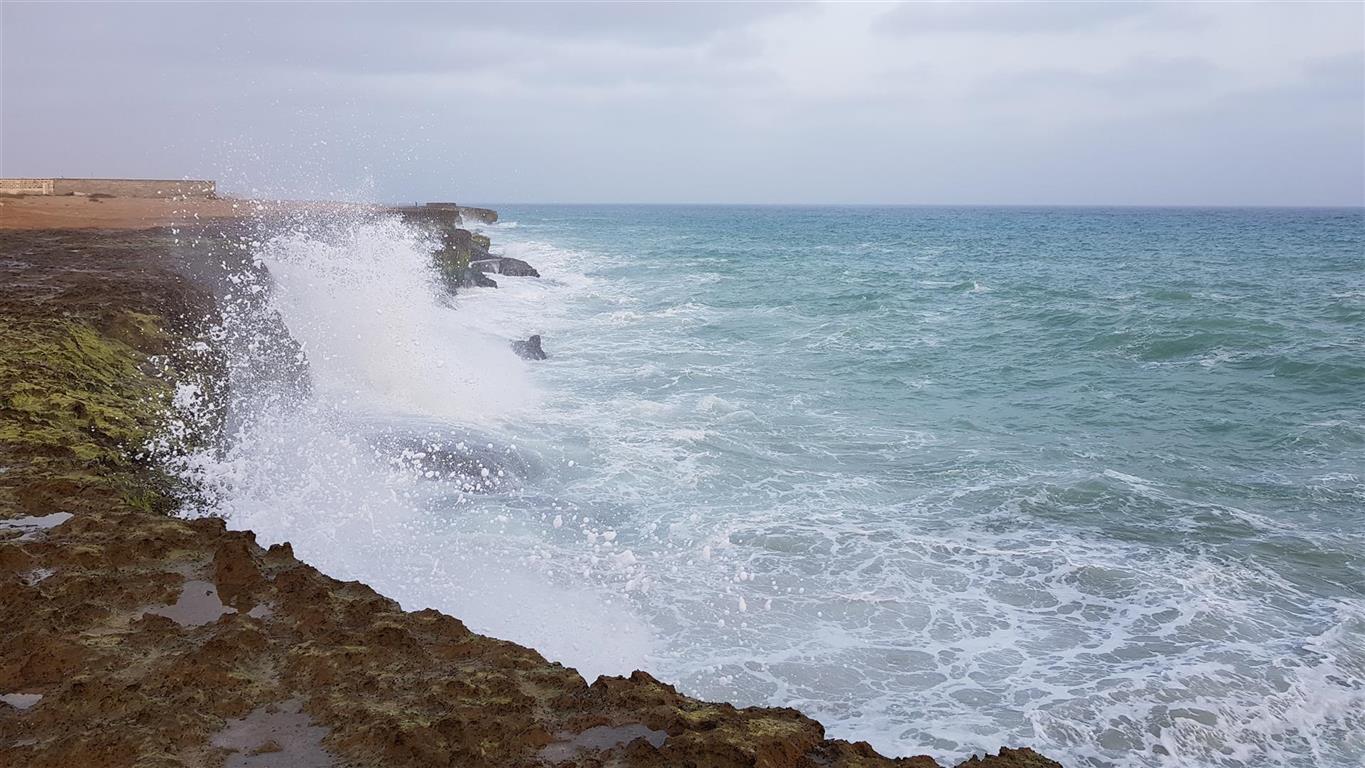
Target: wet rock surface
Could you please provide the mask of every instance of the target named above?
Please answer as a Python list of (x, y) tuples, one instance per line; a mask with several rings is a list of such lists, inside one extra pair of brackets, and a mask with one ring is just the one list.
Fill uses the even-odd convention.
[(462, 288), (471, 288), (475, 287), (486, 288), (497, 288), (498, 284), (495, 280), (487, 276), (483, 271), (470, 267), (466, 267), (459, 271), (456, 283), (457, 287)]
[(292, 768), (330, 768), (337, 765), (336, 758), (324, 749), (323, 740), (328, 734), (328, 729), (316, 725), (310, 716), (301, 711), (302, 702), (296, 698), (282, 702), (263, 705), (244, 717), (227, 721), (223, 730), (211, 738), (211, 746), (230, 752), (225, 762), (225, 768), (267, 768), (271, 766), (288, 766)]
[(11, 693), (9, 694), (0, 694), (0, 702), (13, 708), (19, 710), (26, 710), (37, 704), (44, 697), (40, 694)]
[(513, 341), (511, 345), (513, 350), (516, 354), (524, 359), (531, 360), (546, 360), (548, 356), (543, 349), (540, 335), (532, 335), (526, 341), (519, 340)]
[(218, 596), (216, 587), (213, 582), (195, 579), (185, 582), (179, 596), (173, 604), (147, 607), (143, 615), (155, 615), (168, 618), (183, 627), (198, 626), (216, 621), (223, 615), (236, 612), (236, 610), (223, 604)]
[(535, 268), (525, 261), (510, 257), (490, 256), (486, 258), (477, 259), (471, 262), (470, 266), (478, 271), (487, 272), (513, 277), (530, 277), (539, 278), (540, 274)]
[(666, 742), (668, 735), (666, 731), (651, 729), (642, 724), (630, 724), (620, 726), (595, 726), (575, 735), (564, 734), (562, 740), (547, 745), (540, 753), (541, 758), (552, 763), (556, 763), (568, 761), (584, 753), (598, 752), (611, 749), (621, 745), (628, 745), (640, 738), (656, 749)]
[[(221, 373), (211, 351), (199, 349), (204, 322), (215, 311), (211, 292), (174, 269), (174, 238), (166, 232), (40, 232), (0, 236), (0, 520), (9, 523), (0, 541), (0, 764), (38, 768), (152, 766), (702, 766), (711, 767), (934, 766), (929, 757), (887, 759), (863, 743), (826, 739), (822, 725), (790, 708), (739, 708), (695, 700), (642, 672), (586, 683), (577, 673), (518, 645), (474, 634), (455, 618), (430, 610), (410, 612), (361, 583), (338, 581), (297, 560), (288, 544), (261, 547), (250, 532), (230, 531), (218, 518), (182, 519), (167, 514), (181, 504), (176, 489), (139, 448), (162, 427), (172, 384), (191, 376)], [(1008, 750), (971, 764), (982, 768), (1055, 766), (1028, 750)], [(58, 514), (71, 517), (34, 531), (26, 520)]]
[(15, 537), (21, 540), (28, 540), (32, 539), (72, 518), (71, 514), (63, 512), (55, 512), (47, 515), (19, 517), (7, 520), (0, 520), (0, 538)]

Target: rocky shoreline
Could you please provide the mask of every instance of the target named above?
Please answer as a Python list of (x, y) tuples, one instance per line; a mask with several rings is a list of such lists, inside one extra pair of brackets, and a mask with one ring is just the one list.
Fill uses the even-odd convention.
[[(575, 672), (525, 647), (472, 633), (459, 620), (431, 610), (408, 612), (363, 584), (334, 580), (296, 559), (288, 544), (261, 548), (250, 532), (228, 530), (219, 518), (183, 519), (175, 514), (185, 494), (149, 450), (167, 430), (177, 385), (191, 380), (204, 398), (222, 397), (225, 363), (212, 334), (219, 307), (209, 273), (228, 260), (244, 221), (227, 214), (211, 223), (147, 229), (0, 229), (0, 627), (0, 764), (31, 766), (769, 766), (936, 766), (930, 757), (886, 759), (866, 744), (826, 739), (822, 725), (790, 708), (747, 708), (697, 701), (642, 672), (587, 683)], [(489, 241), (463, 224), (495, 220), (494, 211), (439, 204), (392, 211), (436, 235), (435, 265), (447, 288), (458, 291), (495, 281), (487, 275), (534, 276), (534, 266), (491, 254)], [(1027, 748), (966, 762), (972, 766), (1056, 766)], [(174, 434), (181, 444), (211, 445), (223, 439), (213, 419)], [(187, 248), (188, 238), (217, 246)]]

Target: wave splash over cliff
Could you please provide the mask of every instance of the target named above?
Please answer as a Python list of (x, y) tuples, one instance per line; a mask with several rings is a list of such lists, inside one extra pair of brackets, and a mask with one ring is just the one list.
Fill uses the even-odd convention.
[[(431, 283), (427, 242), (397, 222), (332, 222), (268, 238), (252, 247), (270, 273), (245, 276), (227, 326), (237, 358), (232, 450), (208, 466), (223, 515), (339, 577), (362, 579), (408, 608), (439, 607), (481, 631), (527, 644), (592, 676), (643, 668), (703, 698), (800, 707), (842, 738), (867, 739), (885, 753), (956, 758), (1004, 743), (1025, 744), (1077, 766), (1356, 765), (1365, 753), (1365, 655), (1355, 641), (1365, 629), (1360, 559), (1359, 413), (1332, 383), (1355, 371), (1348, 333), (1324, 340), (1320, 329), (1360, 321), (1359, 293), (1331, 253), (1301, 264), (1303, 287), (1244, 255), (1308, 250), (1276, 233), (1312, 230), (1215, 214), (935, 211), (546, 208), (489, 228), (497, 248), (536, 265), (543, 279), (501, 279), (499, 288), (446, 297)], [(293, 354), (269, 333), (275, 311), (308, 362), (308, 389), (260, 372)], [(512, 357), (507, 340), (543, 332), (551, 360), (532, 365)], [(1290, 293), (1275, 302), (1295, 312), (1276, 316), (1260, 293), (1273, 284)], [(1087, 253), (1076, 233), (1104, 231), (1105, 253)], [(962, 243), (979, 241), (1015, 258), (984, 259)]]
[(436, 284), (431, 265), (432, 242), (397, 220), (343, 219), (306, 222), (250, 245), (257, 263), (238, 275), (225, 307), (224, 340), (231, 357), (230, 441), (224, 456), (195, 457), (193, 476), (211, 500), (209, 511), (224, 516), (233, 527), (253, 530), (263, 545), (289, 541), (300, 558), (337, 578), (361, 580), (411, 610), (432, 607), (458, 617), (474, 630), (520, 642), (593, 676), (643, 664), (650, 635), (608, 592), (555, 583), (537, 563), (547, 557), (524, 529), (525, 508), (542, 505), (538, 523), (555, 501), (528, 499), (519, 490), (543, 468), (540, 457), (509, 439), (509, 426), (537, 405), (540, 394), (504, 337), (464, 322), (457, 303)]

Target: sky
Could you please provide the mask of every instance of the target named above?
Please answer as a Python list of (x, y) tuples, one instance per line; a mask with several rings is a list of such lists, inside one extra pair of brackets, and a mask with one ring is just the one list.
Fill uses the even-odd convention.
[(207, 177), (234, 194), (402, 201), (517, 202), (1252, 205), (1365, 205), (1365, 2), (1213, 3), (1006, 2), (1002, 3), (467, 3), (453, 4), (33, 3), (5, 0), (0, 9), (0, 173), (6, 176)]

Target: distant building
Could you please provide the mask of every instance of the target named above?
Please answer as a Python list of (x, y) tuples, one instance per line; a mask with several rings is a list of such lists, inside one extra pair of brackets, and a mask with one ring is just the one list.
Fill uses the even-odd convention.
[(121, 197), (155, 198), (159, 197), (196, 198), (211, 198), (216, 196), (216, 182), (209, 180), (158, 179), (36, 178), (0, 178), (0, 194), (19, 195), (105, 195)]

